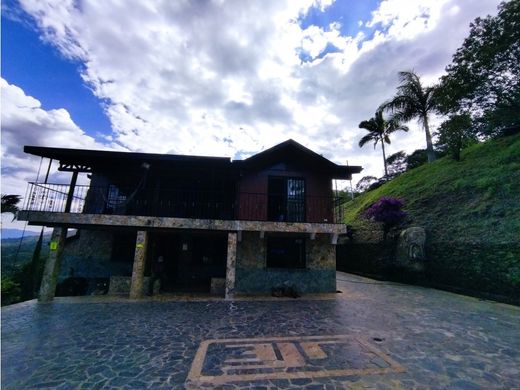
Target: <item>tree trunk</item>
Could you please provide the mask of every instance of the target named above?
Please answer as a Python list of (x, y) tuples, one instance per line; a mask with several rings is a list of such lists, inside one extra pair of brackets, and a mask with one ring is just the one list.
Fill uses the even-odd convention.
[(384, 144), (384, 140), (385, 139), (381, 138), (382, 148), (384, 162), (384, 166), (385, 176), (386, 177), (388, 176), (387, 167), (386, 157)]
[(426, 145), (427, 145), (426, 149), (428, 161), (430, 163), (434, 161), (436, 159), (435, 154), (433, 148), (432, 139), (429, 127), (428, 118), (426, 114), (423, 119), (424, 123), (424, 128), (426, 135)]

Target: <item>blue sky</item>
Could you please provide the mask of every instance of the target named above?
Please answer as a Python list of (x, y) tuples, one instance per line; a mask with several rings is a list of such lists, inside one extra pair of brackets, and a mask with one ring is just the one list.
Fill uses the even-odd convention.
[(109, 120), (104, 113), (102, 108), (103, 102), (96, 98), (88, 86), (81, 80), (80, 71), (82, 66), (81, 62), (66, 58), (55, 48), (50, 44), (42, 41), (34, 21), (27, 15), (23, 15), (24, 21), (14, 20), (2, 14), (2, 34), (1, 38), (2, 70), (2, 77), (12, 83), (21, 87), (29, 95), (37, 97), (42, 103), (42, 107), (47, 110), (51, 109), (66, 108), (79, 126), (89, 134), (94, 136), (98, 133), (109, 133), (111, 128)]
[[(376, 107), (394, 94), (399, 70), (415, 69), (427, 85), (436, 81), (469, 31), (469, 23), (477, 17), (495, 13), (499, 0), (302, 0), (298, 1), (266, 0), (189, 1), (185, 2), (150, 0), (131, 3), (116, 1), (9, 0), (2, 3), (2, 193), (24, 194), (27, 181), (34, 180), (39, 160), (23, 154), (23, 145), (225, 156), (243, 158), (290, 138), (294, 139), (337, 163), (363, 165), (363, 175), (381, 176), (383, 167), (380, 151), (369, 147), (361, 149), (357, 145), (363, 133), (358, 124), (374, 115)], [(424, 136), (415, 123), (410, 123), (411, 132), (394, 137), (387, 154), (403, 150), (410, 152), (423, 146)], [(66, 182), (69, 178), (62, 174), (53, 174), (52, 180)]]

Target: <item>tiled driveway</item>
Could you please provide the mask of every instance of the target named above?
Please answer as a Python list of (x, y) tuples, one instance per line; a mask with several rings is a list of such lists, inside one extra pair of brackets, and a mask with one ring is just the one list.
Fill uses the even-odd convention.
[(343, 293), (328, 299), (269, 300), (166, 302), (73, 302), (58, 299), (54, 303), (41, 305), (32, 302), (2, 308), (2, 389), (55, 388), (65, 389), (74, 388), (304, 388), (311, 389), (356, 388), (509, 389), (520, 388), (520, 308), (424, 288), (382, 283), (338, 272), (338, 287)]

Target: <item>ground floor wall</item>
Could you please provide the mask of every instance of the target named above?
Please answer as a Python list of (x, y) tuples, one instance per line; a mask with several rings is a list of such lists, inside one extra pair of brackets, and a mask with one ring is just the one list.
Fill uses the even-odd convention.
[(114, 232), (103, 230), (79, 230), (76, 234), (67, 238), (62, 255), (60, 270), (58, 277), (58, 295), (68, 295), (102, 293), (108, 291), (110, 277), (115, 275), (122, 276), (131, 276), (132, 272), (133, 256), (131, 251), (126, 256), (113, 256)]
[(237, 244), (235, 291), (242, 294), (270, 293), (273, 288), (284, 286), (292, 286), (300, 293), (327, 293), (336, 291), (336, 273), (335, 245), (332, 245), (328, 234), (317, 234), (312, 241), (309, 235), (301, 237), (305, 239), (306, 261), (305, 268), (267, 268), (266, 263), (267, 237), (268, 233), (262, 238), (258, 232), (243, 232), (241, 240)]
[[(336, 249), (329, 234), (316, 234), (312, 240), (310, 234), (283, 233), (283, 237), (299, 237), (305, 242), (305, 265), (300, 268), (279, 268), (267, 266), (267, 242), (269, 238), (281, 234), (253, 232), (242, 232), (236, 246), (235, 292), (245, 294), (270, 294), (273, 288), (282, 287), (293, 287), (299, 293), (327, 293), (336, 291)], [(67, 238), (63, 252), (58, 280), (58, 295), (79, 295), (111, 292), (124, 293), (128, 291), (134, 261), (135, 241), (136, 232), (131, 231), (125, 232), (102, 230), (81, 230), (74, 236)], [(145, 276), (151, 275), (154, 260), (160, 256), (165, 258), (162, 292), (171, 290), (165, 289), (169, 284), (173, 292), (188, 288), (209, 292), (210, 286), (216, 280), (225, 278), (227, 233), (164, 232), (150, 233), (145, 270)], [(210, 246), (213, 250), (207, 251)]]

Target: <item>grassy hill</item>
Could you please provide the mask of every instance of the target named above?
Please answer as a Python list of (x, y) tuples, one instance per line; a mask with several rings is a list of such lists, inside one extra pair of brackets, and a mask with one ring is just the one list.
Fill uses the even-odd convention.
[(461, 161), (458, 162), (446, 157), (407, 172), (388, 183), (357, 198), (345, 205), (345, 222), (358, 228), (365, 239), (379, 239), (379, 232), (373, 234), (374, 226), (362, 217), (362, 211), (383, 196), (398, 197), (405, 202), (405, 209), (409, 215), (409, 222), (426, 228), (430, 239), (437, 241), (504, 243), (520, 240), (520, 134), (510, 137), (490, 141), (470, 147), (463, 151)]
[(476, 295), (488, 294), (513, 298), (508, 300), (520, 304), (520, 135), (512, 136), (475, 145), (464, 150), (460, 163), (446, 157), (412, 170), (376, 189), (363, 194), (345, 205), (344, 222), (355, 227), (355, 240), (343, 252), (344, 258), (338, 257), (338, 266), (346, 264), (347, 270), (385, 275), (396, 251), (387, 243), (381, 246), (381, 228), (362, 216), (366, 208), (383, 196), (397, 197), (403, 200), (408, 217), (407, 225), (424, 227), (427, 233), (426, 252), (426, 269), (427, 279), (436, 285), (452, 287)]

